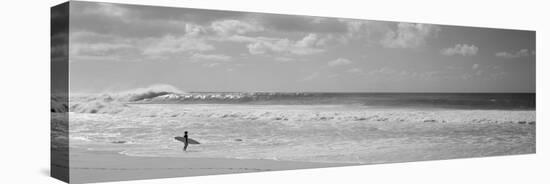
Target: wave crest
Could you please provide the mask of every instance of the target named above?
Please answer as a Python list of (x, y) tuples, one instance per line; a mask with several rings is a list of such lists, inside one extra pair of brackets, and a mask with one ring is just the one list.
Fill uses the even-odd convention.
[(110, 92), (104, 93), (100, 95), (94, 94), (82, 94), (71, 96), (69, 102), (70, 105), (69, 112), (88, 113), (115, 114), (124, 111), (128, 107), (127, 103), (137, 102), (169, 94), (180, 94), (184, 92), (175, 87), (169, 85), (161, 84), (157, 85), (153, 85), (145, 88), (139, 88), (118, 92)]

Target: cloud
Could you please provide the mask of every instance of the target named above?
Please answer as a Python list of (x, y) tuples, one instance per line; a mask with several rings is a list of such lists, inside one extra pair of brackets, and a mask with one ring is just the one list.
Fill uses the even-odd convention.
[(320, 72), (314, 72), (309, 75), (301, 79), (300, 81), (310, 81), (320, 77), (320, 75), (321, 77)]
[(124, 52), (124, 50), (130, 50), (134, 48), (134, 47), (128, 44), (120, 43), (95, 43), (91, 44), (72, 44), (70, 48), (72, 54), (81, 55), (92, 55), (99, 56), (112, 55), (116, 53)]
[(251, 43), (256, 42), (260, 39), (269, 39), (265, 37), (254, 37), (239, 35), (226, 35), (224, 36), (220, 36), (211, 38), (212, 40), (220, 42), (225, 42), (227, 41), (241, 43)]
[(446, 48), (441, 51), (441, 54), (448, 56), (460, 55), (463, 56), (472, 56), (476, 55), (479, 49), (478, 47), (474, 45), (460, 44), (456, 44), (454, 47)]
[(91, 14), (97, 13), (109, 16), (116, 17), (121, 17), (126, 16), (129, 14), (129, 10), (118, 5), (110, 3), (98, 3), (98, 8), (94, 10), (92, 9), (86, 9), (85, 13), (93, 13)]
[(151, 56), (161, 56), (167, 54), (172, 54), (185, 53), (188, 51), (206, 51), (213, 50), (216, 48), (210, 44), (205, 42), (205, 40), (184, 36), (178, 37), (169, 35), (163, 37), (159, 39), (149, 39), (151, 40), (147, 47), (144, 49), (143, 54)]
[[(74, 55), (76, 59), (87, 57), (106, 57), (137, 60), (176, 60), (182, 57), (197, 60), (224, 60), (224, 57), (212, 57), (206, 58), (208, 51), (219, 50), (218, 56), (223, 54), (225, 50), (219, 49), (234, 45), (248, 54), (269, 56), (276, 61), (287, 61), (304, 59), (296, 56), (312, 55), (322, 53), (334, 47), (345, 45), (354, 40), (359, 44), (369, 44), (391, 48), (414, 48), (424, 45), (430, 37), (436, 36), (440, 30), (438, 26), (426, 24), (400, 23), (316, 17), (232, 12), (176, 8), (136, 6), (102, 3), (77, 2), (73, 8), (75, 14), (71, 16), (71, 33), (89, 32), (95, 34), (91, 36), (78, 36), (70, 43), (76, 45)], [(226, 52), (239, 52), (231, 49)], [(231, 53), (235, 58), (239, 54)]]
[(110, 35), (106, 35), (89, 32), (72, 32), (69, 38), (70, 46), (68, 50), (72, 61), (78, 61), (82, 59), (93, 60), (125, 61), (133, 61), (142, 60), (142, 49), (139, 45), (138, 40), (132, 39), (125, 39)]
[(475, 70), (479, 68), (479, 64), (473, 64), (472, 67), (473, 70)]
[(313, 17), (309, 16), (282, 15), (282, 14), (255, 14), (255, 16), (258, 20), (262, 22), (265, 27), (270, 30), (291, 33), (307, 33), (330, 34), (342, 34), (347, 31), (344, 23), (334, 18)]
[[(370, 36), (373, 36), (374, 33), (384, 33), (390, 29), (386, 29), (386, 24), (381, 22), (372, 21), (364, 20), (339, 19), (339, 21), (346, 23), (347, 31), (346, 35), (349, 39), (354, 38), (356, 39), (361, 38), (365, 38), (369, 39)], [(383, 34), (379, 35), (377, 36), (382, 36)], [(373, 41), (371, 40), (365, 40), (368, 41)]]
[(438, 71), (422, 71), (414, 72), (406, 70), (396, 69), (389, 67), (383, 67), (378, 69), (372, 70), (366, 73), (368, 75), (372, 78), (375, 79), (399, 80), (408, 80), (412, 79), (423, 80), (432, 80), (449, 79), (457, 76), (449, 71), (442, 70)]
[(194, 53), (213, 50), (216, 48), (211, 44), (207, 43), (206, 39), (189, 35), (177, 36), (169, 35), (162, 37), (132, 38), (127, 38), (113, 35), (89, 32), (83, 32), (75, 31), (70, 34), (70, 43), (69, 52), (73, 62), (83, 59), (122, 61), (141, 61), (151, 59), (166, 59), (175, 56), (185, 56)]
[(207, 60), (212, 61), (223, 61), (221, 62), (229, 61), (233, 58), (230, 56), (218, 54), (206, 54), (194, 53), (190, 58), (195, 61)]
[(340, 21), (345, 22), (346, 22), (347, 26), (348, 34), (354, 34), (360, 32), (361, 32), (362, 29), (365, 29), (366, 26), (365, 26), (368, 22), (369, 21), (354, 20), (340, 19)]
[(202, 66), (210, 68), (217, 67), (221, 65), (225, 62), (231, 61), (232, 59), (232, 57), (227, 55), (217, 54), (209, 54), (193, 53), (189, 58), (191, 62), (202, 62)]
[(268, 38), (262, 37), (253, 39), (253, 43), (248, 44), (247, 47), (249, 50), (250, 54), (266, 54), (270, 52), (272, 53), (276, 53), (302, 55), (307, 55), (319, 53), (325, 50), (316, 47), (319, 40), (318, 36), (315, 34), (308, 34), (302, 39), (297, 41), (293, 41), (285, 38), (284, 39), (274, 38)]
[(482, 75), (483, 71), (484, 70), (477, 70), (475, 73), (475, 75), (479, 76)]
[(195, 37), (206, 34), (208, 30), (203, 26), (198, 25), (194, 24), (185, 24), (185, 31), (186, 35)]
[(339, 58), (328, 62), (328, 66), (334, 67), (339, 66), (348, 65), (352, 63), (352, 61), (344, 58)]
[(261, 38), (253, 41), (255, 42), (247, 45), (247, 49), (248, 48), (250, 53), (255, 55), (260, 54), (264, 54), (269, 51), (275, 52), (279, 52), (288, 51), (287, 47), (288, 48), (290, 44), (288, 39), (283, 39), (275, 40), (263, 39)]
[(202, 65), (205, 67), (211, 68), (216, 67), (220, 65), (220, 63), (206, 63)]
[(211, 26), (210, 26), (212, 30), (221, 35), (228, 35), (241, 34), (239, 35), (245, 34), (251, 32), (259, 32), (264, 30), (264, 29), (261, 25), (253, 23), (246, 22), (238, 20), (221, 20), (223, 21), (218, 21), (212, 22)]
[(180, 34), (185, 33), (186, 22), (181, 19), (149, 19), (139, 16), (145, 12), (135, 6), (126, 6), (117, 4), (105, 3), (79, 2), (75, 2), (71, 4), (71, 31), (87, 31), (96, 33), (116, 35), (120, 37), (143, 37), (162, 36), (168, 34)]
[(316, 45), (316, 43), (319, 39), (317, 34), (308, 34), (308, 35), (303, 38), (303, 39), (296, 42), (295, 46), (298, 47), (304, 48), (307, 47), (311, 47)]
[(531, 51), (531, 52), (527, 49), (522, 49), (512, 53), (506, 52), (499, 52), (495, 53), (495, 56), (498, 57), (506, 59), (511, 59), (515, 58), (526, 57), (531, 56), (536, 54), (534, 50)]
[(276, 61), (285, 62), (295, 61), (296, 60), (295, 58), (285, 57), (275, 57), (275, 59)]
[(353, 69), (349, 69), (345, 72), (352, 73), (361, 73), (364, 71), (362, 69), (358, 68), (351, 68)]
[(195, 9), (183, 8), (174, 8), (151, 6), (142, 6), (118, 4), (89, 2), (78, 1), (71, 3), (71, 29), (78, 31), (84, 30), (107, 34), (112, 34), (125, 37), (140, 37), (163, 36), (167, 34), (178, 35), (186, 32), (186, 24), (193, 24), (208, 27), (212, 22), (229, 19), (239, 19), (249, 15), (251, 13), (230, 11), (219, 11)]
[(388, 31), (385, 36), (381, 41), (382, 46), (389, 48), (415, 48), (424, 45), (429, 37), (437, 36), (438, 32), (441, 30), (439, 26), (435, 25), (427, 24), (405, 23), (399, 23), (397, 26), (397, 30), (393, 31), (393, 30)]
[(70, 56), (71, 62), (85, 60), (108, 61), (141, 61), (145, 58), (142, 56), (142, 51), (132, 45), (121, 43), (72, 43), (69, 49)]
[(403, 70), (399, 70), (387, 67), (383, 67), (376, 70), (373, 70), (368, 73), (371, 75), (376, 75), (374, 76), (383, 75), (404, 75), (408, 74), (408, 72)]

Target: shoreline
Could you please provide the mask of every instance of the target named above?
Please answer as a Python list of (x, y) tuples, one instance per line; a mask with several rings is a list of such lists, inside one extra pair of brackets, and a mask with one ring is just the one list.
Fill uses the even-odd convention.
[[(284, 161), (261, 159), (243, 159), (221, 158), (187, 158), (165, 157), (145, 157), (129, 156), (118, 153), (114, 151), (90, 151), (79, 149), (70, 149), (70, 173), (71, 183), (84, 183), (135, 180), (198, 176), (228, 174), (273, 171), (303, 169), (359, 165), (361, 164), (338, 163), (300, 162), (298, 161)], [(97, 167), (98, 163), (101, 163), (101, 167)]]
[[(535, 155), (536, 151), (524, 153), (503, 154), (499, 154), (483, 156), (453, 157), (449, 158), (427, 159), (373, 163), (335, 163), (313, 162), (290, 161), (263, 159), (210, 158), (149, 157), (131, 156), (118, 153), (114, 151), (89, 151), (78, 148), (70, 150), (70, 183), (89, 183), (140, 180), (170, 178), (204, 176), (230, 174), (252, 173), (256, 172), (279, 171), (285, 171), (305, 169), (373, 165), (417, 162), (480, 158), (508, 156)], [(101, 167), (97, 167), (97, 163), (101, 163)]]
[[(199, 105), (170, 105), (160, 104), (112, 106), (91, 106), (81, 110), (93, 110), (97, 113), (86, 113), (70, 112), (71, 124), (69, 132), (71, 136), (70, 169), (72, 183), (84, 183), (212, 175), (287, 170), (424, 161), (525, 154), (536, 153), (535, 137), (536, 123), (536, 111), (466, 110), (444, 110), (438, 111), (391, 109), (363, 109), (328, 106), (260, 106), (238, 105), (225, 106)], [(173, 136), (178, 135), (187, 130), (192, 130), (192, 135), (204, 145), (196, 148), (198, 153), (184, 154), (180, 151), (181, 143), (173, 140)], [(131, 144), (116, 144), (120, 141), (133, 143)], [(124, 154), (114, 150), (124, 149)]]

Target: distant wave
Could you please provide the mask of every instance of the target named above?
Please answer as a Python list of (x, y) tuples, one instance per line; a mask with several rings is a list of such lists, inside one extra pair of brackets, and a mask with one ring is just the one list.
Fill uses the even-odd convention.
[(283, 103), (281, 104), (296, 103), (305, 103), (309, 102), (311, 103), (320, 102), (321, 98), (315, 98), (316, 95), (311, 93), (294, 93), (248, 92), (224, 92), (216, 93), (212, 92), (196, 93), (187, 93), (183, 94), (173, 93), (163, 93), (159, 92), (157, 93), (145, 94), (134, 98), (133, 102), (144, 103), (233, 103), (268, 102), (272, 104)]
[(300, 102), (297, 98), (310, 96), (314, 96), (313, 94), (301, 93), (280, 93), (258, 92), (218, 92), (190, 93), (184, 92), (170, 85), (154, 85), (146, 88), (140, 88), (117, 92), (108, 92), (101, 94), (84, 94), (72, 95), (70, 98), (70, 106), (68, 110), (72, 112), (85, 113), (115, 114), (125, 110), (128, 104), (146, 104), (150, 103), (154, 104), (189, 103), (237, 103), (260, 102), (268, 102), (272, 103), (278, 100), (282, 100)]
[(155, 85), (145, 88), (140, 88), (129, 90), (117, 92), (108, 92), (100, 95), (94, 94), (84, 94), (72, 95), (70, 98), (70, 103), (69, 112), (88, 113), (115, 114), (124, 111), (128, 107), (127, 103), (139, 102), (144, 100), (151, 99), (161, 96), (169, 94), (183, 93), (182, 91), (172, 86), (168, 85)]
[(111, 101), (109, 97), (104, 97), (106, 98), (92, 98), (88, 99), (85, 101), (71, 101), (70, 106), (70, 112), (87, 113), (92, 113), (111, 114), (115, 114), (123, 111), (124, 109), (129, 106), (124, 103), (117, 101)]
[(106, 113), (111, 114), (118, 113), (125, 110), (129, 104), (250, 104), (273, 105), (354, 105), (378, 107), (407, 108), (427, 108), (460, 109), (474, 110), (474, 109), (497, 110), (535, 110), (535, 94), (516, 94), (512, 93), (508, 94), (489, 93), (485, 94), (451, 93), (330, 93), (278, 92), (184, 92), (172, 86), (166, 85), (153, 85), (153, 86), (118, 92), (110, 92), (99, 95), (71, 95), (69, 111), (73, 112), (88, 113)]
[(128, 100), (130, 101), (139, 101), (149, 99), (170, 94), (173, 94), (169, 92), (148, 92), (141, 94), (137, 94), (133, 96)]
[[(292, 101), (292, 99), (298, 96), (307, 96), (307, 94), (294, 93), (290, 94), (286, 93), (178, 93), (170, 91), (140, 91), (142, 92), (121, 93), (97, 95), (83, 95), (71, 97), (70, 108), (70, 112), (89, 113), (104, 113), (113, 114), (123, 111), (127, 104), (137, 103), (138, 104), (150, 104), (191, 103), (220, 103), (224, 104), (229, 103), (242, 103), (255, 102), (259, 103), (264, 102), (276, 103), (275, 100), (285, 100)], [(300, 101), (293, 101), (296, 103), (300, 103)]]

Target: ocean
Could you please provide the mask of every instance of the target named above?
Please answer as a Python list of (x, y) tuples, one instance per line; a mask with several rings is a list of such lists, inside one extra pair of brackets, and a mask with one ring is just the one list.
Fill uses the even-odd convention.
[[(189, 93), (158, 91), (149, 91), (137, 93), (102, 94), (70, 96), (69, 101), (70, 127), (70, 147), (92, 150), (107, 150), (134, 157), (171, 157), (260, 159), (338, 163), (381, 163), (529, 153), (535, 152), (535, 94), (525, 93), (320, 93), (271, 93), (199, 92)], [(173, 139), (180, 136), (187, 130), (191, 138), (200, 141), (201, 145), (190, 145), (188, 153), (182, 151), (183, 144)]]
[(139, 97), (130, 100), (145, 103), (170, 103), (193, 104), (251, 104), (274, 105), (310, 105), (351, 104), (378, 107), (413, 108), (438, 108), (461, 109), (495, 109), (526, 110), (535, 109), (535, 93), (289, 93), (267, 92), (242, 93), (238, 92), (203, 92), (180, 94), (162, 92)]

